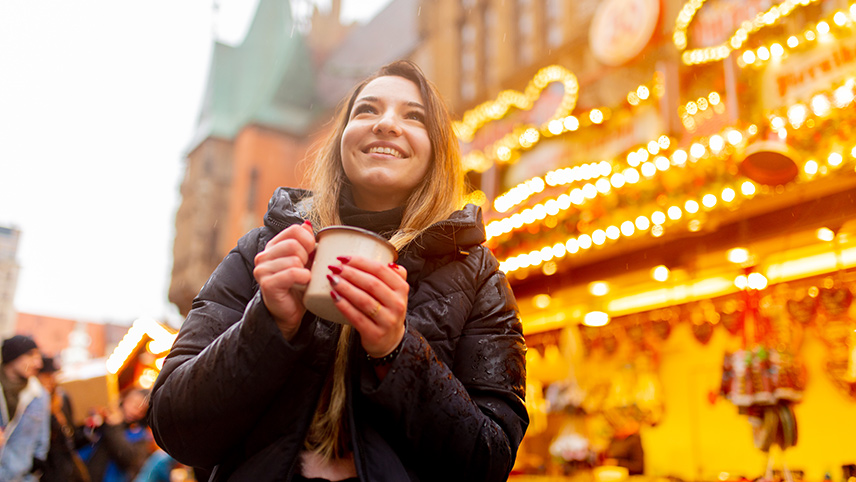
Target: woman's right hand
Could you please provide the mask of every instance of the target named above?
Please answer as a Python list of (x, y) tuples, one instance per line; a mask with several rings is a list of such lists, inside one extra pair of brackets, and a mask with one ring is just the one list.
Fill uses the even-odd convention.
[(255, 256), (253, 274), (260, 287), (264, 303), (273, 316), (284, 337), (290, 341), (298, 329), (305, 310), (299, 293), (292, 289), (295, 284), (307, 285), (311, 277), (310, 271), (307, 267), (310, 255), (315, 250), (315, 238), (310, 221), (306, 221), (301, 225), (293, 225), (283, 230), (267, 243), (265, 249)]

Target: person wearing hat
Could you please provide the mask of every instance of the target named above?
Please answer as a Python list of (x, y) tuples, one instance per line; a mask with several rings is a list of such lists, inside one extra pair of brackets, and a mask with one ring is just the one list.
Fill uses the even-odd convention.
[(50, 419), (49, 396), (35, 376), (43, 366), (40, 351), (31, 337), (20, 335), (16, 335), (5, 340), (2, 345), (2, 365), (0, 365), (0, 386), (4, 395), (0, 398), (0, 470), (0, 480), (7, 482), (25, 482), (36, 481), (46, 458), (49, 446), (49, 425)]
[(70, 397), (57, 383), (57, 373), (60, 369), (58, 362), (55, 358), (42, 355), (42, 368), (37, 376), (40, 382), (50, 396), (50, 408), (51, 412), (49, 449), (43, 473), (40, 482), (90, 482), (90, 477), (87, 468), (77, 453), (76, 436), (79, 432), (75, 428), (73, 421), (73, 412)]

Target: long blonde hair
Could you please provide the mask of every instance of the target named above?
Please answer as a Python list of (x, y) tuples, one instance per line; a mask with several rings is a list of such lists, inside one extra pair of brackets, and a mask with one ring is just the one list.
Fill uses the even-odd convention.
[[(342, 163), (341, 140), (356, 98), (367, 84), (378, 77), (397, 76), (411, 81), (419, 88), (426, 111), (426, 126), (432, 149), (431, 163), (423, 181), (416, 187), (405, 202), (401, 225), (389, 241), (400, 251), (430, 226), (447, 218), (451, 213), (460, 208), (463, 196), (464, 182), (460, 151), (448, 110), (437, 89), (424, 75), (420, 68), (411, 61), (403, 60), (385, 65), (353, 89), (346, 103), (339, 107), (333, 130), (323, 143), (316, 148), (307, 171), (307, 184), (312, 192), (309, 218), (317, 229), (342, 223), (339, 211), (339, 201), (343, 185), (348, 182)], [(327, 459), (342, 457), (349, 451), (346, 433), (343, 429), (346, 398), (345, 379), (347, 372), (349, 344), (352, 328), (346, 324), (340, 335), (334, 367), (313, 418), (304, 448), (317, 452)]]

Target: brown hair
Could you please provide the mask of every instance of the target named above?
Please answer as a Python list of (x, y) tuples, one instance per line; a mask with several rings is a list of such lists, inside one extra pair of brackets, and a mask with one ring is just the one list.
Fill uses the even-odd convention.
[[(411, 81), (418, 87), (426, 110), (426, 126), (432, 149), (432, 157), (429, 169), (424, 178), (405, 201), (401, 225), (389, 241), (400, 250), (416, 238), (428, 227), (447, 218), (451, 213), (460, 208), (463, 199), (464, 181), (459, 146), (452, 127), (452, 122), (446, 106), (438, 91), (414, 62), (401, 60), (384, 66), (353, 89), (346, 104), (341, 105), (335, 118), (333, 131), (315, 150), (310, 159), (311, 164), (307, 170), (307, 184), (312, 192), (309, 218), (317, 229), (342, 223), (339, 213), (339, 201), (343, 185), (348, 182), (342, 162), (341, 141), (357, 96), (372, 80), (386, 76), (398, 76)], [(314, 415), (304, 447), (328, 459), (344, 456), (347, 452), (348, 443), (343, 429), (345, 404), (345, 378), (347, 370), (347, 354), (352, 327), (345, 325), (340, 336), (334, 368)]]

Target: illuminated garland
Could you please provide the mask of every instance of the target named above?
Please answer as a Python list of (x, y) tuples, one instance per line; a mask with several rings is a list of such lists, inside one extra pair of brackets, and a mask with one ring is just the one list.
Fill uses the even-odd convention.
[[(667, 209), (657, 209), (649, 215), (641, 215), (612, 223), (605, 223), (589, 233), (580, 234), (555, 243), (545, 243), (527, 252), (507, 257), (501, 263), (501, 269), (508, 273), (523, 269), (538, 267), (555, 259), (584, 251), (594, 246), (601, 246), (612, 241), (617, 242), (622, 237), (631, 237), (650, 231), (652, 236), (658, 237), (663, 235), (667, 226), (685, 225), (688, 230), (695, 231), (701, 228), (701, 222), (693, 216), (701, 211), (708, 212), (723, 206), (734, 207), (735, 200), (756, 196), (757, 188), (752, 181), (736, 179), (717, 193), (710, 192), (688, 199), (681, 195), (683, 202), (669, 201)], [(548, 208), (550, 201), (488, 225), (489, 236), (494, 237), (506, 234), (506, 228), (510, 225), (512, 230), (524, 226), (527, 221), (535, 222), (558, 214), (556, 207), (563, 208), (568, 201), (560, 195)], [(809, 180), (835, 172), (856, 158), (856, 146), (851, 147), (849, 153), (833, 146), (823, 162), (811, 158), (802, 163), (802, 180)], [(707, 143), (711, 150), (723, 151), (727, 144), (735, 145), (756, 134), (759, 130), (753, 124), (744, 132), (731, 128), (725, 130), (722, 135), (711, 136)], [(850, 89), (850, 102), (834, 104), (838, 109), (844, 109), (852, 104), (854, 79), (849, 79), (845, 85), (835, 90), (840, 93), (842, 88)], [(770, 119), (770, 127), (775, 132), (781, 132), (784, 128), (782, 117), (773, 115)], [(703, 157), (707, 148), (699, 142), (690, 147), (690, 156), (694, 150)], [(712, 161), (719, 162), (723, 158), (711, 155)], [(808, 126), (812, 124), (806, 120), (802, 125)], [(849, 154), (850, 161), (845, 163), (845, 157)], [(689, 221), (680, 221), (686, 217), (690, 217)], [(824, 116), (815, 114), (819, 120)]]
[(729, 39), (717, 46), (686, 50), (687, 46), (687, 32), (689, 25), (697, 12), (703, 4), (705, 0), (691, 0), (682, 7), (676, 20), (673, 42), (677, 49), (682, 52), (682, 62), (687, 65), (698, 65), (722, 60), (728, 57), (733, 51), (742, 47), (748, 39), (749, 35), (754, 33), (765, 27), (774, 25), (792, 13), (798, 6), (807, 6), (820, 0), (786, 0), (764, 12), (757, 14), (753, 20), (745, 20)]
[(799, 36), (793, 34), (783, 43), (775, 42), (761, 46), (755, 49), (744, 50), (737, 58), (738, 65), (742, 68), (746, 68), (750, 66), (759, 67), (765, 64), (769, 61), (786, 57), (791, 50), (795, 50), (822, 38), (827, 35), (834, 36), (832, 24), (840, 30), (852, 31), (856, 26), (856, 3), (849, 5), (849, 14), (839, 10), (818, 22), (816, 26), (808, 29)]
[[(485, 172), (496, 162), (503, 163), (511, 162), (518, 151), (532, 148), (545, 137), (557, 136), (569, 132), (573, 132), (585, 127), (604, 124), (611, 116), (613, 108), (605, 107), (594, 108), (576, 115), (571, 115), (578, 97), (578, 83), (572, 73), (559, 66), (553, 65), (540, 70), (532, 80), (524, 93), (513, 91), (504, 91), (493, 101), (486, 102), (465, 113), (462, 121), (453, 124), (457, 137), (464, 142), (471, 142), (476, 132), (488, 122), (503, 118), (511, 107), (522, 109), (530, 109), (544, 88), (551, 82), (560, 81), (565, 84), (565, 94), (561, 104), (553, 116), (541, 126), (527, 125), (516, 126), (512, 131), (482, 150), (475, 150), (466, 154), (462, 160), (465, 171)], [(643, 84), (627, 94), (625, 101), (631, 106), (637, 106), (644, 102), (663, 95), (663, 79), (656, 73), (649, 85)]]

